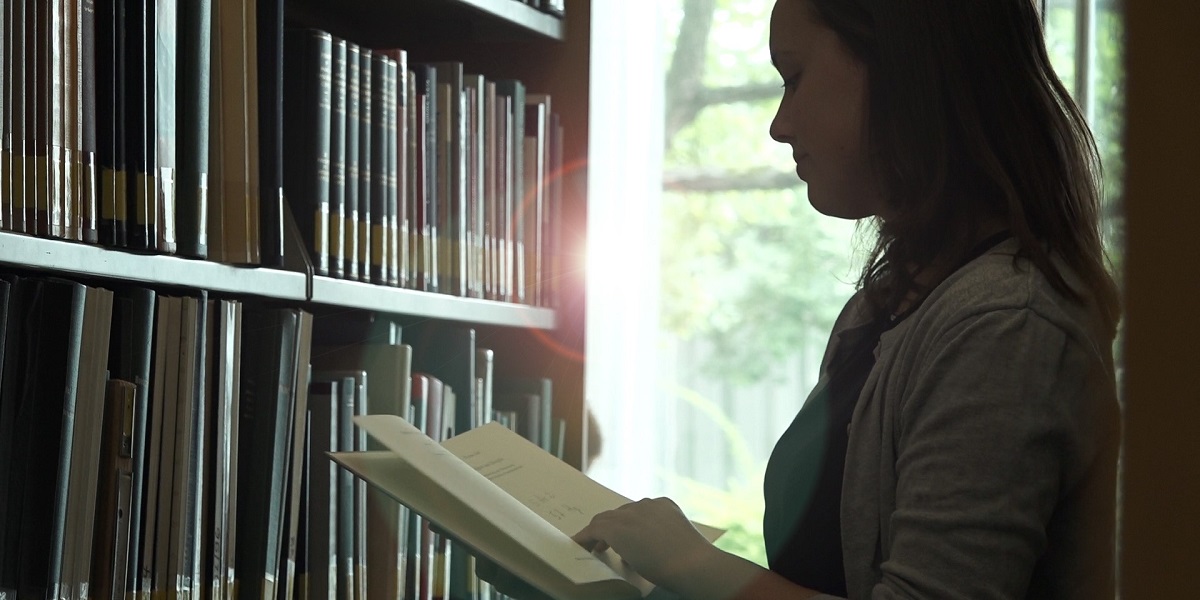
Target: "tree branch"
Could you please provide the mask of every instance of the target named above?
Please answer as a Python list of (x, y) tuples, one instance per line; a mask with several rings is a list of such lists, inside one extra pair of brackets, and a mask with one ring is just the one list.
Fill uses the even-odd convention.
[(711, 193), (731, 191), (774, 190), (795, 189), (803, 184), (792, 171), (778, 171), (766, 168), (738, 172), (725, 172), (709, 170), (685, 169), (664, 172), (663, 187), (666, 191)]
[(738, 86), (718, 88), (703, 88), (697, 95), (695, 102), (703, 107), (711, 105), (760, 101), (768, 99), (778, 99), (782, 93), (779, 83), (765, 82), (763, 83), (754, 83)]
[(716, 8), (716, 0), (683, 0), (683, 14), (675, 47), (666, 76), (666, 90), (665, 141), (668, 148), (675, 134), (694, 119), (699, 110), (695, 105), (695, 99), (702, 90), (708, 49), (708, 41)]

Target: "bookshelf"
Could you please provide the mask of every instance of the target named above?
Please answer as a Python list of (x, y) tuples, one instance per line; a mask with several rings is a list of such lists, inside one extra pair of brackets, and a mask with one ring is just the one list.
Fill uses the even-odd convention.
[[(120, 354), (123, 370), (133, 361), (151, 375), (138, 382), (136, 394), (147, 394), (161, 406), (171, 406), (177, 398), (179, 405), (222, 387), (236, 389), (237, 368), (254, 361), (250, 354), (265, 355), (279, 349), (260, 371), (241, 371), (242, 403), (250, 402), (250, 421), (242, 414), (241, 428), (254, 425), (254, 418), (265, 419), (266, 410), (256, 415), (253, 403), (291, 389), (307, 388), (311, 403), (314, 393), (305, 378), (310, 364), (313, 370), (324, 369), (326, 374), (339, 368), (337, 353), (347, 347), (338, 330), (353, 336), (372, 335), (400, 337), (403, 330), (403, 344), (411, 343), (411, 367), (457, 383), (456, 394), (475, 394), (467, 390), (477, 379), (464, 379), (474, 368), (476, 357), (465, 359), (454, 353), (467, 338), (476, 347), (493, 351), (495, 380), (552, 380), (554, 395), (553, 416), (565, 422), (565, 438), (561, 446), (564, 460), (575, 467), (585, 467), (587, 454), (586, 413), (584, 398), (585, 296), (582, 270), (571, 265), (581, 265), (587, 222), (587, 169), (590, 38), (590, 0), (567, 0), (565, 18), (544, 12), (516, 0), (348, 0), (330, 3), (324, 0), (258, 0), (260, 27), (263, 7), (282, 7), (284, 28), (315, 28), (362, 47), (374, 49), (403, 49), (412, 62), (452, 61), (491, 80), (518, 79), (529, 91), (551, 96), (562, 127), (561, 152), (563, 169), (554, 177), (561, 192), (558, 219), (561, 258), (554, 270), (543, 272), (541, 276), (555, 281), (554, 303), (519, 303), (425, 291), (314, 274), (313, 260), (296, 225), (280, 226), (276, 239), (265, 233), (258, 238), (263, 247), (280, 245), (284, 254), (283, 266), (244, 266), (219, 262), (209, 235), (209, 260), (182, 255), (117, 247), (120, 243), (100, 244), (48, 237), (50, 229), (31, 234), (35, 220), (31, 216), (21, 231), (0, 231), (0, 273), (12, 280), (13, 302), (8, 327), (20, 342), (38, 338), (39, 328), (49, 326), (68, 349), (52, 356), (43, 348), (39, 359), (81, 364), (90, 356), (91, 366), (76, 374), (68, 373), (68, 395), (75, 395), (75, 379), (79, 390), (105, 378), (135, 380), (134, 376), (124, 372), (107, 374), (98, 356)], [(280, 472), (300, 463), (296, 456), (304, 428), (302, 414), (272, 424), (273, 452), (292, 456), (283, 467), (256, 465), (237, 477), (272, 478), (272, 495), (283, 485), (298, 497), (300, 477), (288, 472), (286, 481)], [(33, 588), (18, 590), (9, 587), (29, 570), (25, 564), (0, 566), (0, 597), (43, 596), (38, 585), (77, 585), (88, 582), (87, 570), (79, 554), (67, 557), (61, 567), (63, 579), (35, 583)], [(30, 394), (19, 378), (26, 377), (61, 395), (61, 389), (43, 373), (36, 373), (37, 363), (20, 356), (22, 348), (8, 353), (2, 374), (6, 376), (0, 400), (19, 397), (21, 407), (29, 403)], [(383, 352), (369, 346), (379, 339), (362, 339), (363, 355), (356, 357), (363, 373), (373, 369), (373, 382), (400, 374), (386, 370), (406, 359), (396, 340)], [(56, 295), (58, 306), (84, 306), (79, 317), (62, 318), (63, 326), (55, 323), (56, 315), (36, 313), (37, 320), (23, 321), (17, 315), (34, 314), (27, 309), (40, 300), (43, 279)], [(0, 556), (17, 557), (19, 546), (10, 545), (23, 526), (15, 520), (17, 501), (10, 502), (0, 494)], [(19, 472), (24, 473), (13, 449), (26, 441), (8, 435), (12, 430), (1, 431), (0, 450), (0, 490)], [(195, 458), (179, 458), (174, 461), (177, 485), (193, 485), (207, 477)], [(234, 347), (229, 341), (240, 335), (240, 354), (213, 368), (214, 355), (205, 356), (205, 349)], [(264, 579), (246, 584), (254, 575), (239, 562), (237, 566), (243, 592), (248, 589), (272, 596)], [(71, 503), (62, 532), (87, 529), (86, 514)], [(305, 208), (294, 195), (282, 206), (304, 227)], [(0, 404), (0, 426), (18, 423), (15, 404)], [(34, 215), (36, 193), (25, 178), (24, 207), (15, 210)], [(196, 548), (184, 550), (188, 561), (212, 555), (213, 549), (201, 546), (201, 536), (195, 536)], [(262, 221), (288, 220), (265, 209), (277, 199), (266, 194), (255, 200), (263, 203)], [(165, 457), (168, 447), (186, 448), (186, 441), (175, 441), (165, 428), (159, 435)], [(287, 97), (269, 99), (263, 104), (245, 102), (261, 118), (269, 104), (277, 100), (286, 107), (291, 100)], [(16, 42), (4, 38), (0, 44), (9, 54), (0, 54), (0, 62), (9, 65)], [(245, 461), (248, 454), (267, 454), (259, 446), (244, 445), (234, 460)], [(92, 407), (106, 404), (106, 390), (86, 392)], [(141, 537), (135, 528), (126, 542), (131, 549), (143, 543), (147, 534), (144, 526)], [(196, 424), (209, 417), (199, 414), (208, 409), (200, 402), (189, 417)], [(113, 432), (103, 432), (78, 439), (99, 449), (99, 438)], [(56, 111), (37, 108), (33, 118), (59, 118)], [(6, 93), (21, 95), (18, 83), (10, 80), (1, 86)], [(240, 498), (259, 500), (257, 489), (242, 489)], [(115, 137), (136, 137), (130, 121), (128, 133), (115, 126)], [(299, 166), (283, 160), (283, 180)], [(49, 493), (36, 497), (47, 505), (62, 500)], [(290, 543), (285, 535), (276, 539), (285, 555)], [(177, 513), (202, 514), (197, 507), (180, 507)], [(130, 497), (146, 499), (147, 490), (130, 490)], [(168, 383), (156, 383), (164, 369), (171, 374)], [(107, 413), (102, 422), (124, 423), (128, 416), (113, 420)], [(247, 146), (240, 151), (253, 157), (259, 148)], [(15, 164), (6, 146), (4, 167)], [(287, 509), (295, 527), (297, 504)], [(21, 168), (40, 175), (30, 160)], [(238, 255), (222, 254), (229, 263), (239, 262)], [(151, 555), (149, 546), (135, 549), (144, 557)], [(70, 19), (75, 2), (63, 3)], [(67, 72), (70, 65), (54, 65), (55, 72)], [(63, 83), (68, 98), (79, 93)], [(249, 429), (234, 429), (222, 429), (244, 436)], [(6, 342), (0, 349), (14, 350), (16, 342)], [(131, 443), (144, 446), (154, 443), (149, 438)], [(206, 426), (229, 428), (217, 419)], [(264, 147), (268, 131), (260, 118)], [(192, 491), (176, 493), (186, 503)], [(386, 385), (405, 385), (399, 376)], [(291, 440), (283, 450), (279, 435)], [(15, 119), (3, 122), (8, 134)], [(271, 178), (264, 161), (262, 178)], [(226, 6), (244, 7), (253, 5), (230, 2)], [(294, 55), (284, 52), (283, 61), (294, 60)], [(287, 76), (286, 67), (278, 67), (281, 78)], [(153, 155), (153, 149), (142, 147), (138, 151)], [(288, 366), (288, 352), (294, 352), (294, 361)], [(255, 228), (246, 220), (243, 229), (251, 231)], [(8, 195), (13, 188), (4, 187), (0, 196)], [(193, 426), (179, 424), (176, 433)], [(80, 11), (91, 2), (79, 0)], [(157, 6), (152, 0), (136, 6)], [(343, 379), (341, 390), (348, 390), (350, 385)], [(73, 451), (79, 456), (85, 446), (81, 445)], [(224, 597), (233, 598), (229, 584)], [(286, 156), (286, 148), (278, 148), (278, 155)], [(149, 181), (151, 199), (157, 193)], [(96, 98), (97, 113), (104, 100)], [(127, 0), (126, 10), (135, 5), (133, 0)], [(173, 466), (163, 462), (162, 473)], [(263, 537), (278, 535), (275, 531), (263, 533)], [(179, 410), (181, 424), (187, 410)], [(0, 287), (7, 293), (8, 278)], [(94, 56), (98, 66), (105, 57)], [(451, 341), (432, 340), (442, 335)], [(186, 456), (185, 450), (176, 450), (178, 456)], [(107, 9), (112, 3), (96, 2)], [(338, 387), (325, 386), (329, 394)], [(103, 221), (99, 240), (104, 241)], [(365, 388), (363, 374), (357, 381)], [(244, 183), (244, 188), (253, 189), (252, 183)], [(287, 589), (280, 591), (280, 597), (287, 596)], [(64, 111), (76, 108), (66, 103)], [(71, 424), (76, 430), (87, 426)], [(218, 29), (213, 19), (214, 38)], [(209, 537), (203, 544), (216, 543)], [(238, 560), (250, 560), (239, 553)], [(239, 62), (234, 69), (247, 67)], [(181, 573), (170, 572), (168, 579)], [(260, 100), (266, 91), (258, 90)], [(12, 220), (0, 225), (8, 228)], [(307, 255), (297, 261), (298, 253)], [(25, 570), (16, 575), (12, 569)], [(293, 550), (297, 540), (290, 540)]]

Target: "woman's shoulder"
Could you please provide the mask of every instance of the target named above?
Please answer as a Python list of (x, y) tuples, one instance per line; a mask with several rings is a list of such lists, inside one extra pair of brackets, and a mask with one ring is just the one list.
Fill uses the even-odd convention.
[[(1095, 342), (1111, 342), (1111, 329), (1105, 326), (1096, 304), (1085, 297), (1083, 302), (1068, 297), (1055, 287), (1048, 276), (1030, 261), (1019, 256), (1017, 239), (1009, 239), (967, 264), (951, 275), (932, 291), (913, 316), (927, 327), (947, 327), (991, 313), (1003, 311), (1043, 320), (1073, 335), (1083, 336)], [(1062, 261), (1052, 257), (1053, 263), (1069, 287), (1078, 290), (1087, 289), (1073, 271)]]

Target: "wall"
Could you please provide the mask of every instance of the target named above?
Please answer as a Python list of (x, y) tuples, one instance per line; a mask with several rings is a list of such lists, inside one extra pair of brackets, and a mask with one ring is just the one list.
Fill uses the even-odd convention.
[(1200, 397), (1200, 314), (1200, 254), (1197, 250), (1197, 226), (1200, 222), (1200, 120), (1195, 116), (1200, 104), (1200, 49), (1195, 30), (1200, 21), (1200, 5), (1193, 0), (1129, 0), (1126, 5), (1128, 31), (1127, 212), (1128, 216), (1126, 390), (1127, 408), (1123, 575), (1123, 599), (1197, 597), (1200, 584), (1195, 572), (1200, 561)]

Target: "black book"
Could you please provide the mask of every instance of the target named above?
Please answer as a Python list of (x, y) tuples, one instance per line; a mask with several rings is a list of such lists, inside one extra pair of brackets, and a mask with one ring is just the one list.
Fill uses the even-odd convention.
[(348, 218), (346, 210), (346, 143), (347, 93), (347, 43), (344, 39), (334, 38), (332, 48), (332, 63), (331, 116), (329, 128), (330, 141), (329, 146), (330, 177), (329, 196), (329, 268), (331, 277), (345, 278), (347, 263), (345, 254)]
[(360, 270), (359, 249), (360, 219), (364, 215), (360, 215), (360, 116), (361, 104), (361, 48), (355, 44), (347, 42), (346, 62), (347, 76), (347, 107), (344, 133), (345, 137), (345, 196), (344, 200), (345, 230), (345, 244), (342, 249), (345, 263), (345, 278), (353, 280), (359, 279)]
[(437, 117), (438, 95), (438, 76), (436, 70), (430, 65), (415, 64), (413, 68), (416, 95), (414, 106), (416, 111), (414, 136), (416, 141), (414, 156), (415, 192), (410, 212), (413, 216), (414, 255), (416, 289), (437, 293), (440, 288), (439, 272), (438, 213), (438, 136)]
[(262, 266), (280, 267), (284, 266), (284, 223), (283, 184), (284, 180), (283, 151), (283, 93), (284, 65), (283, 0), (256, 0), (257, 12), (258, 126), (259, 193), (260, 201), (259, 222)]
[(508, 190), (503, 199), (503, 230), (500, 234), (503, 239), (502, 261), (505, 280), (502, 286), (504, 290), (503, 301), (519, 301), (518, 294), (523, 292), (523, 287), (517, 285), (516, 268), (518, 256), (517, 243), (518, 237), (517, 222), (517, 212), (525, 197), (524, 182), (524, 166), (525, 98), (526, 94), (524, 84), (516, 80), (502, 80), (497, 82), (498, 101), (510, 107), (508, 132), (506, 138), (508, 160), (502, 175), (507, 182)]
[(207, 258), (207, 225), (209, 134), (212, 17), (211, 0), (189, 0), (179, 4), (178, 23), (178, 81), (177, 136), (178, 148), (177, 219), (178, 249), (180, 254), (198, 258)]
[(374, 242), (372, 238), (372, 210), (374, 189), (372, 165), (372, 156), (375, 116), (373, 112), (372, 96), (375, 85), (373, 78), (372, 65), (374, 53), (370, 49), (359, 47), (359, 77), (358, 164), (359, 181), (358, 186), (358, 260), (359, 266), (358, 281), (371, 282), (371, 255)]
[(78, 68), (76, 75), (81, 86), (78, 97), (81, 104), (78, 163), (80, 179), (76, 188), (78, 204), (82, 210), (79, 219), (81, 229), (80, 236), (85, 243), (95, 244), (99, 242), (99, 205), (100, 173), (97, 158), (98, 141), (97, 134), (97, 56), (96, 39), (99, 20), (96, 13), (97, 0), (81, 0), (79, 5), (80, 41)]
[(155, 131), (153, 60), (153, 28), (149, 25), (153, 17), (152, 0), (126, 0), (125, 7), (125, 106), (126, 126), (124, 130), (128, 172), (126, 190), (127, 246), (139, 250), (150, 250), (156, 248), (154, 231), (157, 224), (153, 186), (150, 180), (154, 172)]
[(127, 245), (127, 216), (125, 157), (126, 138), (125, 134), (126, 96), (125, 71), (125, 0), (97, 0), (95, 7), (96, 29), (96, 65), (95, 80), (96, 102), (96, 134), (99, 187), (96, 194), (99, 205), (99, 241), (102, 245), (120, 247)]
[(13, 375), (12, 386), (6, 385), (4, 403), (16, 402), (12, 431), (11, 470), (5, 488), (10, 501), (6, 511), (6, 539), (16, 533), (16, 547), (6, 545), (5, 576), (0, 588), (16, 589), (19, 597), (58, 597), (64, 583), (64, 545), (67, 540), (67, 507), (75, 426), (73, 417), (79, 392), (80, 357), (84, 347), (96, 342), (91, 336), (97, 320), (108, 317), (88, 308), (88, 288), (78, 283), (50, 279), (44, 280), (21, 280), (17, 287), (19, 319), (25, 326), (20, 335), (21, 360), (6, 360), (6, 375)]
[(388, 178), (390, 170), (389, 160), (390, 152), (389, 145), (388, 124), (392, 117), (387, 57), (381, 53), (375, 52), (371, 56), (370, 127), (370, 250), (369, 254), (370, 282), (387, 285), (386, 249), (390, 247), (389, 232), (390, 215)]
[(16, 530), (10, 526), (10, 512), (18, 509), (9, 476), (15, 466), (13, 458), (17, 407), (19, 388), (16, 384), (25, 355), (19, 342), (24, 327), (22, 317), (28, 310), (24, 308), (23, 291), (29, 284), (23, 284), (14, 276), (6, 276), (0, 280), (3, 293), (3, 338), (0, 342), (0, 350), (6, 358), (0, 362), (0, 486), (4, 489), (0, 493), (0, 590), (15, 595), (16, 585)]
[(459, 296), (467, 295), (468, 242), (467, 225), (467, 153), (468, 149), (466, 125), (467, 111), (463, 64), (456, 62), (433, 63), (438, 79), (438, 182), (438, 234), (446, 254), (439, 257), (441, 283), (439, 292)]
[(238, 522), (235, 563), (239, 581), (239, 597), (257, 600), (276, 600), (276, 571), (281, 555), (289, 435), (295, 399), (295, 382), (301, 311), (292, 309), (258, 309), (247, 313), (244, 327), (240, 398), (238, 470)]
[(332, 36), (326, 32), (315, 30), (289, 30), (285, 35), (288, 60), (285, 68), (284, 145), (287, 168), (285, 172), (284, 188), (307, 249), (311, 253), (315, 275), (329, 275), (330, 254), (329, 250), (330, 132), (332, 84)]
[(327, 453), (338, 450), (340, 387), (342, 383), (338, 378), (321, 381), (315, 374), (309, 386), (309, 444), (307, 457), (308, 463), (308, 507), (306, 511), (309, 527), (306, 538), (308, 585), (309, 598), (313, 600), (337, 600), (337, 582), (338, 474), (338, 467), (328, 458)]

